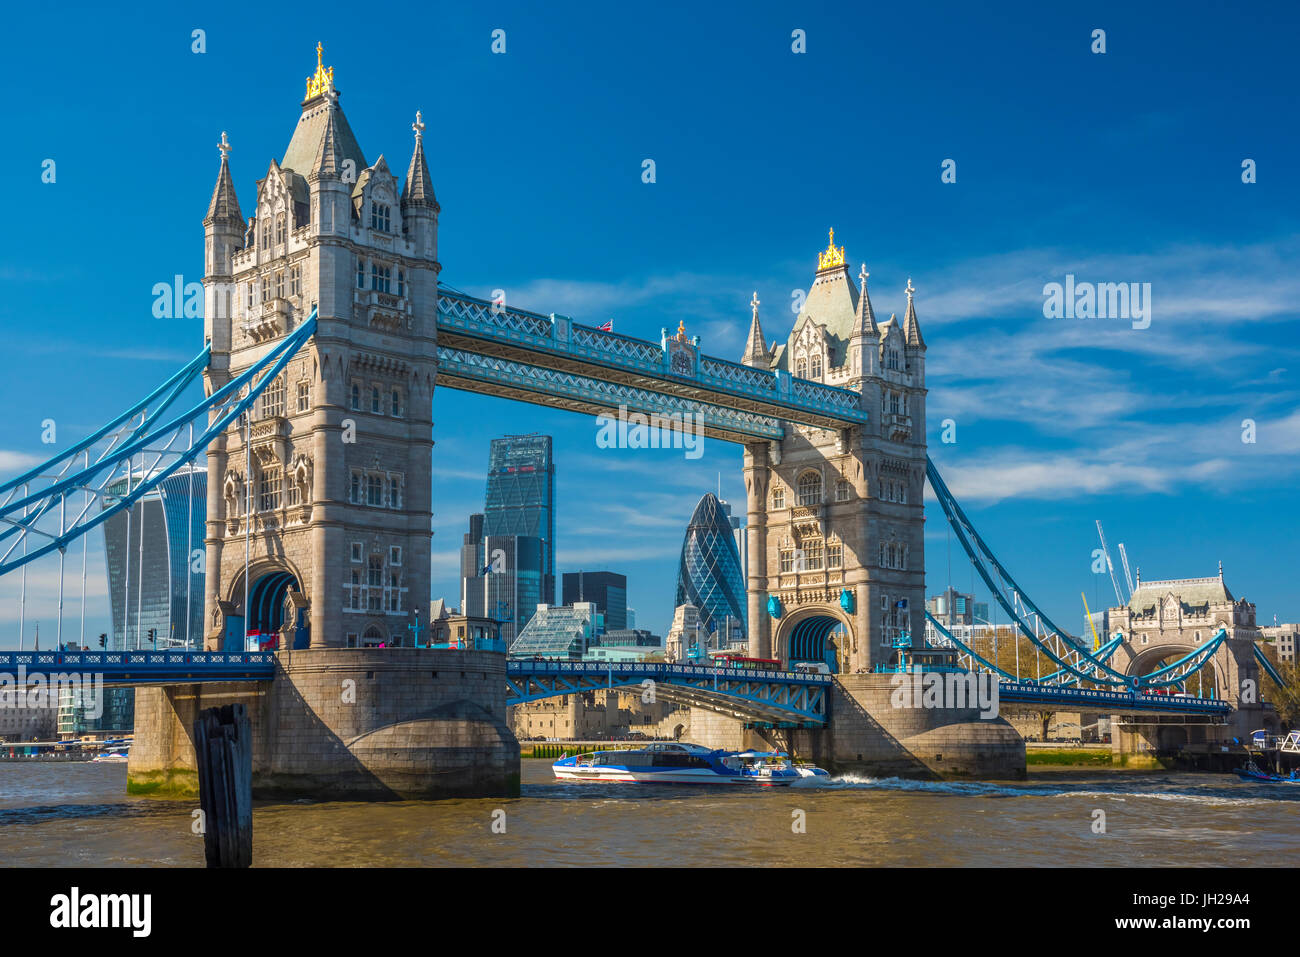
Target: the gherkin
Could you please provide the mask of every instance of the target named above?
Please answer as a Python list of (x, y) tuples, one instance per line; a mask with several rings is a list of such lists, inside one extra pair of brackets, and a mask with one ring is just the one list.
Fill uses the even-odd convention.
[(707, 493), (700, 500), (691, 517), (682, 547), (677, 580), (675, 606), (689, 603), (698, 607), (702, 628), (706, 634), (725, 628), (729, 616), (733, 628), (745, 622), (746, 596), (744, 574), (729, 518), (720, 500), (713, 493)]

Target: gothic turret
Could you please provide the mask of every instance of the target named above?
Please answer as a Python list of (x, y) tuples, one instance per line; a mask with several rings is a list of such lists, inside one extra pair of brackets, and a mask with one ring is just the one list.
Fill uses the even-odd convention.
[(771, 355), (765, 342), (760, 322), (758, 309), (760, 302), (755, 291), (751, 303), (752, 313), (751, 323), (746, 348), (741, 360), (742, 364), (761, 368), (765, 370), (770, 368)]
[(228, 345), (230, 319), (233, 302), (232, 276), (234, 255), (244, 247), (245, 228), (228, 163), (228, 155), (231, 148), (225, 131), (218, 146), (221, 156), (218, 178), (203, 222), (205, 239), (205, 268), (203, 282), (205, 289), (205, 334), (208, 340)]
[(916, 349), (924, 351), (926, 347), (920, 332), (913, 300), (914, 290), (910, 277), (906, 288), (907, 300), (907, 309), (905, 314), (903, 331), (905, 343), (909, 350)]
[(435, 196), (423, 146), (423, 134), (425, 127), (421, 114), (418, 110), (412, 128), (415, 134), (415, 145), (402, 191), (400, 207), (407, 226), (407, 236), (422, 256), (432, 260), (437, 259), (437, 219), (440, 209)]
[(876, 375), (878, 368), (878, 345), (880, 333), (869, 297), (867, 282), (869, 274), (864, 262), (859, 274), (860, 286), (856, 319), (848, 344), (851, 382)]

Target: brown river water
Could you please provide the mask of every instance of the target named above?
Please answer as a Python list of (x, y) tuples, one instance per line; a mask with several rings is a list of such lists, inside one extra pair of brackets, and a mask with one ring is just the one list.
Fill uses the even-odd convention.
[[(1227, 775), (1085, 770), (1031, 772), (1028, 782), (924, 782), (850, 775), (773, 790), (555, 782), (547, 760), (524, 760), (521, 798), (379, 803), (258, 803), (254, 812), (254, 866), (527, 866), (531, 865), (706, 866), (1102, 866), (1125, 865), (1295, 866), (1300, 863), (1300, 786), (1252, 784)], [(203, 839), (193, 831), (195, 804), (127, 797), (125, 764), (0, 762), (0, 866), (203, 866)]]

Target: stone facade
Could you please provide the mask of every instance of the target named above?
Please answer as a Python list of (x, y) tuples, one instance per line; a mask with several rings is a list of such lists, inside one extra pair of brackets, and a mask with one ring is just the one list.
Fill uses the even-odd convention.
[[(258, 400), (248, 423), (234, 423), (208, 447), (208, 482), (205, 643), (214, 650), (248, 627), (281, 629), (281, 647), (334, 647), (367, 643), (410, 643), (411, 609), (428, 608), (430, 575), (432, 396), (436, 377), (437, 231), (439, 208), (430, 182), (418, 114), (414, 151), (404, 183), (394, 176), (383, 157), (368, 165), (340, 107), (332, 73), (319, 65), (282, 162), (273, 160), (257, 187), (255, 216), (243, 222), (223, 143), (220, 172), (205, 221), (206, 336), (213, 352), (204, 383), (211, 393), (245, 370), (317, 309), (318, 330)], [(255, 604), (251, 617), (245, 609), (245, 535), (250, 551), (248, 581)], [(280, 582), (266, 595), (256, 591), (262, 581)]]
[[(839, 432), (787, 424), (782, 442), (747, 444), (743, 460), (748, 502), (748, 615), (751, 657), (790, 660), (790, 637), (801, 622), (810, 621), (840, 673), (864, 673), (896, 656), (895, 641), (923, 642), (924, 596), (925, 356), (909, 280), (906, 318), (877, 324), (867, 291), (867, 271), (862, 267), (860, 291), (850, 280), (842, 248), (832, 246), (819, 256), (819, 268), (786, 343), (769, 348), (764, 341), (755, 300), (745, 363), (856, 391), (871, 423)], [(780, 599), (779, 618), (769, 614), (769, 595)]]
[(278, 654), (274, 681), (140, 688), (137, 692), (137, 730), (128, 761), (129, 791), (170, 797), (197, 795), (197, 777), (193, 739), (193, 722), (200, 710), (240, 701), (249, 708), (253, 738), (253, 796), (261, 800), (307, 796), (314, 799), (369, 800), (518, 795), (520, 748), (505, 722), (505, 656), (485, 652), (387, 648), (370, 650), (303, 650)]

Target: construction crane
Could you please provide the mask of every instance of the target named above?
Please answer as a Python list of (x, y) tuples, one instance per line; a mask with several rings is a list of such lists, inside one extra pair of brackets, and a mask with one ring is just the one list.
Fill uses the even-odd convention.
[(1101, 522), (1097, 519), (1096, 524), (1102, 548), (1103, 554), (1117, 601), (1117, 605), (1124, 605), (1126, 601), (1122, 594), (1112, 561), (1111, 561)]
[(1118, 550), (1120, 556), (1129, 598), (1130, 598), (1134, 589), (1134, 584), (1124, 543), (1118, 543)]

